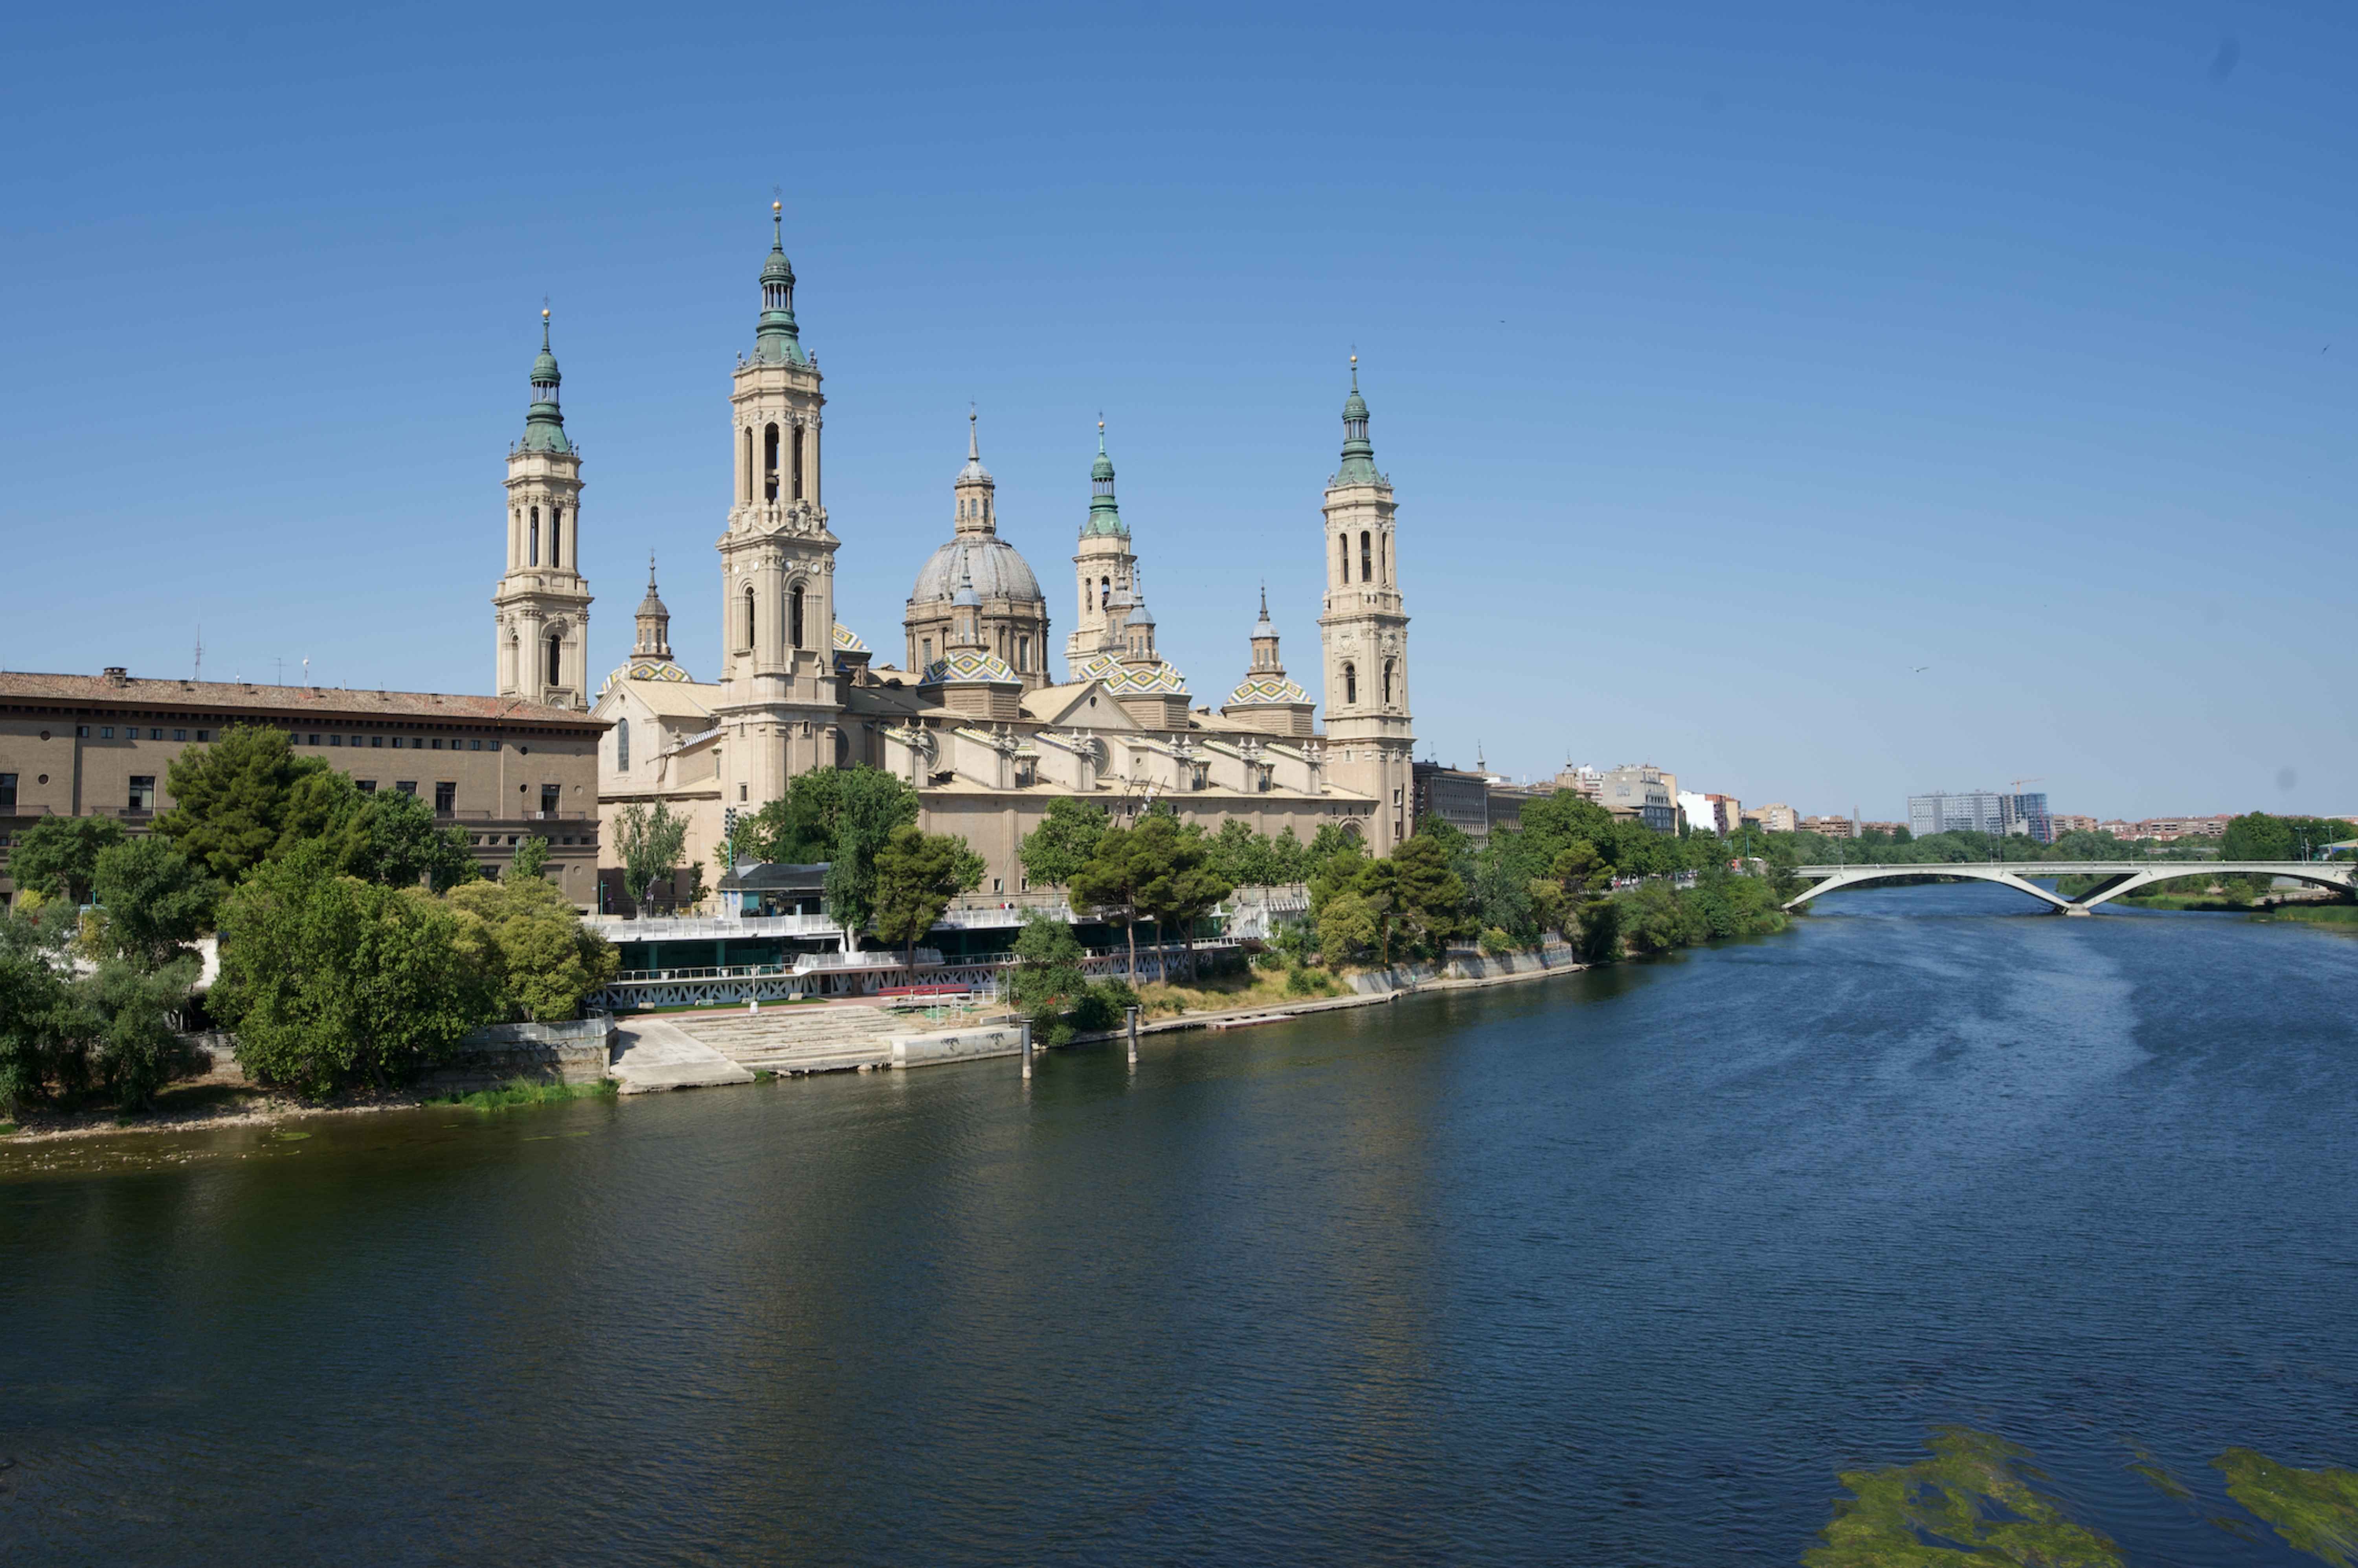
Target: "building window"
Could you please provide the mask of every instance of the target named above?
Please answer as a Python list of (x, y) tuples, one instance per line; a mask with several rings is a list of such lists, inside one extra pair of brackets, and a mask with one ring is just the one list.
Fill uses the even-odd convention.
[(436, 750), (442, 750), (443, 744), (441, 738), (436, 737), (430, 741), (430, 748)]
[(794, 429), (792, 468), (792, 494), (794, 499), (802, 500), (805, 494), (805, 428), (797, 425)]
[[(381, 749), (384, 745), (385, 738), (380, 734), (369, 738), (371, 747), (374, 749)], [(357, 737), (354, 741), (357, 745)]]
[(552, 568), (561, 568), (563, 564), (562, 554), (562, 508), (551, 508), (550, 564)]
[(744, 784), (741, 784), (740, 788), (740, 797), (741, 803), (746, 801), (748, 797), (747, 793), (748, 786)]
[(742, 596), (742, 607), (741, 650), (752, 651), (755, 642), (756, 622), (754, 590), (749, 584)]
[(91, 737), (91, 727), (87, 725), (78, 725), (76, 730), (77, 738), (87, 739)]
[(149, 733), (151, 740), (160, 741), (165, 737), (162, 728), (151, 727)]
[(397, 792), (404, 795), (413, 796), (416, 795), (416, 781), (396, 781), (395, 787)]
[(328, 738), (328, 744), (331, 747), (341, 747), (344, 742), (344, 737), (340, 733), (330, 733)]
[(111, 726), (102, 726), (100, 731), (100, 738), (112, 741), (114, 737), (114, 728)]
[(485, 742), (485, 749), (492, 752), (501, 751), (502, 743), (497, 738)]
[(404, 745), (404, 739), (396, 734), (389, 739), (392, 749), (402, 749)]
[(630, 726), (627, 718), (619, 719), (616, 728), (616, 766), (618, 771), (627, 772), (631, 766), (630, 741)]
[(932, 643), (930, 638), (921, 639), (921, 666), (929, 665), (932, 661)]
[(361, 779), (355, 781), (356, 786), (362, 794), (372, 794), (375, 792), (377, 783), (372, 779)]
[(1338, 535), (1338, 568), (1342, 582), (1347, 583), (1350, 582), (1348, 544), (1348, 537), (1347, 534)]
[(186, 742), (188, 739), (188, 730), (183, 728), (175, 728), (172, 732), (172, 739), (177, 742)]
[(545, 783), (541, 787), (541, 812), (545, 817), (554, 817), (558, 811), (561, 794), (560, 785)]
[(562, 644), (560, 633), (553, 633), (547, 638), (546, 665), (546, 685), (557, 686), (562, 679), (560, 669)]
[(1395, 661), (1387, 657), (1382, 665), (1382, 693), (1384, 704), (1390, 705), (1393, 700)]
[(1029, 635), (1019, 635), (1016, 641), (1017, 646), (1017, 668), (1019, 672), (1029, 673)]
[(539, 560), (540, 509), (536, 505), (530, 508), (530, 518), (528, 560), (528, 565), (538, 566)]
[(482, 747), (482, 741), (479, 739), (471, 739), (468, 743), (468, 749), (471, 751), (480, 751)]
[(788, 597), (789, 645), (798, 650), (805, 646), (805, 589), (799, 583), (790, 589)]
[(780, 429), (774, 422), (764, 427), (764, 500), (773, 502), (779, 497), (779, 464)]
[(741, 499), (749, 503), (753, 497), (754, 459), (753, 433), (748, 427), (743, 432), (743, 442)]
[(1345, 701), (1347, 705), (1355, 705), (1357, 701), (1356, 672), (1355, 664), (1347, 662), (1343, 666), (1342, 674), (1345, 691)]
[(322, 736), (317, 732), (312, 732), (308, 735), (307, 743), (313, 747), (319, 747), (322, 742)]
[(1372, 580), (1371, 534), (1363, 530), (1360, 535), (1360, 579), (1362, 582)]
[(156, 798), (156, 781), (154, 775), (132, 775), (128, 782), (127, 810), (134, 812), (148, 812), (154, 810)]
[(1393, 580), (1390, 569), (1389, 545), (1389, 535), (1379, 537), (1379, 546), (1381, 569), (1381, 581), (1389, 586)]
[(18, 775), (14, 773), (0, 773), (0, 809), (12, 809), (17, 805), (17, 790)]
[(453, 815), (455, 807), (455, 781), (441, 781), (435, 784), (434, 810), (438, 816), (449, 816)]

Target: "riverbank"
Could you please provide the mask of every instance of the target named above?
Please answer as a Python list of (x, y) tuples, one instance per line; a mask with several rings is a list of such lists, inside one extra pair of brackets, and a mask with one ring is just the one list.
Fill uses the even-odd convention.
[[(245, 1082), (241, 1076), (219, 1070), (204, 1077), (184, 1081), (164, 1091), (156, 1110), (127, 1117), (113, 1109), (27, 1112), (3, 1138), (10, 1145), (143, 1133), (205, 1131), (327, 1117), (344, 1117), (461, 1103), (447, 1089), (354, 1090), (323, 1101), (307, 1100)], [(1252, 1000), (1237, 1006), (1188, 1011), (1141, 1022), (1141, 1035), (1220, 1029), (1334, 1011), (1383, 1005), (1422, 992), (1484, 989), (1582, 972), (1587, 966), (1564, 963), (1525, 972), (1456, 978), (1412, 978), (1409, 984), (1345, 995)], [(1076, 1034), (1066, 1047), (1120, 1041), (1127, 1032), (1121, 1029)], [(892, 1070), (889, 1058), (861, 1066), (847, 1064), (841, 1070)], [(771, 1082), (769, 1075), (757, 1075), (747, 1082)]]

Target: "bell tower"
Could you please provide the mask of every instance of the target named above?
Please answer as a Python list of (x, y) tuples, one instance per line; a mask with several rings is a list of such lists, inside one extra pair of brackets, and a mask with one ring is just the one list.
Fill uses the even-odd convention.
[(821, 446), (823, 397), (818, 366), (801, 343), (794, 309), (795, 274), (783, 248), (782, 203), (773, 202), (773, 245), (758, 278), (762, 301), (753, 351), (737, 363), (731, 395), (732, 504), (717, 547), (721, 557), (723, 650), (717, 721), (724, 730), (720, 762), (725, 805), (756, 807), (782, 795), (792, 776), (838, 762), (840, 701), (833, 664), (833, 562), (839, 542), (829, 530), (823, 501)]
[(1326, 777), (1338, 785), (1376, 798), (1370, 849), (1386, 854), (1412, 830), (1412, 730), (1408, 689), (1407, 617), (1399, 587), (1394, 546), (1395, 503), (1392, 483), (1375, 468), (1368, 434), (1369, 411), (1357, 387), (1356, 354), (1352, 355), (1352, 385), (1342, 414), (1346, 437), (1339, 467), (1324, 492), (1324, 547), (1327, 581), (1320, 620), (1325, 671)]
[(591, 597), (578, 565), (580, 458), (565, 431), (559, 401), (560, 373), (549, 344), (549, 311), (543, 308), (544, 343), (531, 371), (532, 399), (523, 437), (508, 451), (506, 487), (508, 508), (506, 569), (495, 591), (495, 688), (499, 696), (557, 707), (587, 709), (587, 631)]
[(1115, 493), (1115, 470), (1106, 450), (1103, 418), (1098, 424), (1099, 448), (1091, 468), (1091, 498), (1088, 512), (1081, 526), (1075, 561), (1078, 595), (1076, 628), (1067, 640), (1066, 659), (1071, 665), (1100, 652), (1119, 652), (1123, 645), (1125, 600), (1135, 591), (1135, 559), (1129, 530), (1120, 516)]

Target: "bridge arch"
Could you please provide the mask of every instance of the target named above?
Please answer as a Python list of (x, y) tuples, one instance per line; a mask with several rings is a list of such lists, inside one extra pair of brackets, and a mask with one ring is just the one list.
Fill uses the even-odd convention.
[[(2358, 892), (2358, 861), (2078, 861), (1944, 862), (1907, 864), (1808, 866), (1796, 868), (1797, 874), (1819, 880), (1785, 905), (1790, 911), (1830, 891), (1885, 881), (1931, 877), (1995, 882), (2015, 888), (2066, 914), (2086, 914), (2114, 899), (2148, 886), (2186, 878), (2227, 875), (2282, 876), (2342, 892)], [(2028, 880), (2039, 877), (2098, 877), (2095, 887), (2069, 899)]]

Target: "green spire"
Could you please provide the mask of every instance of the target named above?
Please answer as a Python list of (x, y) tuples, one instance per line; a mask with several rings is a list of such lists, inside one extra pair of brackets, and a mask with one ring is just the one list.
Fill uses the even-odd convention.
[(1092, 497), (1088, 515), (1082, 528), (1083, 537), (1097, 535), (1128, 537), (1128, 531), (1120, 518), (1115, 495), (1115, 470), (1105, 449), (1104, 422), (1101, 416), (1098, 423), (1099, 443), (1098, 454), (1091, 467)]
[(799, 341), (798, 330), (793, 309), (794, 272), (783, 248), (782, 201), (773, 201), (773, 247), (761, 273), (763, 308), (758, 324), (754, 360), (759, 362), (806, 365), (810, 362)]
[(1342, 462), (1334, 481), (1336, 485), (1359, 484), (1379, 484), (1382, 481), (1374, 465), (1368, 433), (1368, 409), (1357, 383), (1357, 354), (1351, 354), (1351, 390), (1342, 411), (1347, 438), (1342, 449)]
[(543, 308), (544, 342), (530, 372), (533, 395), (522, 444), (525, 449), (563, 453), (571, 450), (564, 427), (558, 398), (560, 375), (549, 341), (549, 309)]

